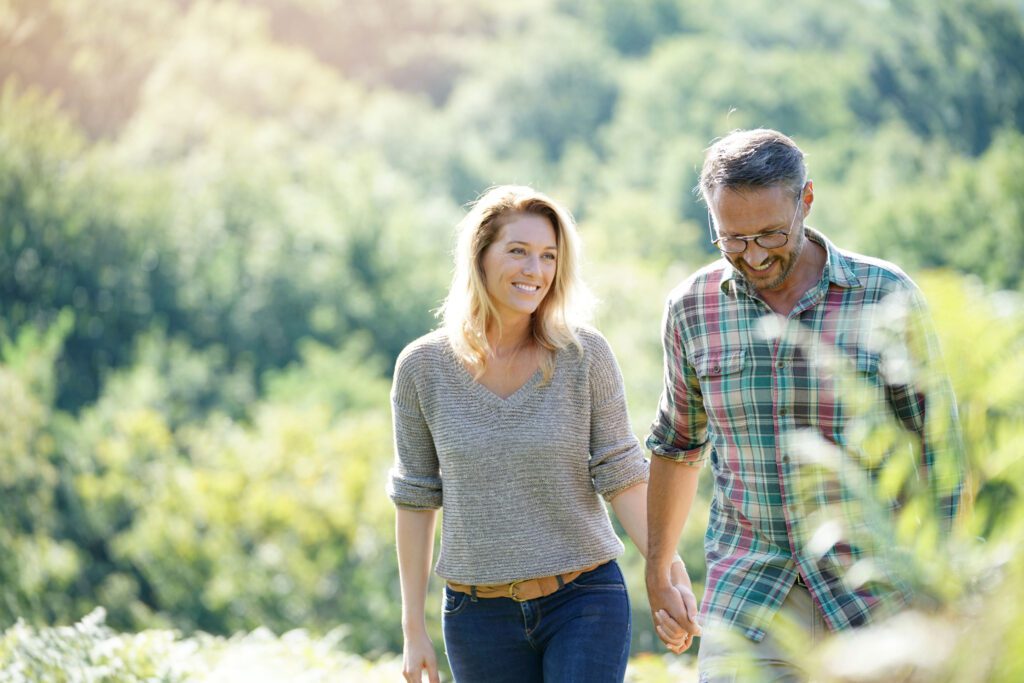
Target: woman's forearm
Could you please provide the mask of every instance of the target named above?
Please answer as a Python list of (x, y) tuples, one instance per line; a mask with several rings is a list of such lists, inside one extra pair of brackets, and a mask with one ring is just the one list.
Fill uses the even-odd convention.
[[(648, 556), (648, 510), (647, 505), (648, 485), (644, 482), (628, 488), (617, 494), (610, 502), (617, 518), (625, 531), (646, 560)], [(681, 563), (682, 561), (676, 553), (672, 559)]]
[(402, 597), (402, 624), (404, 633), (423, 631), (425, 624), (425, 602), (432, 559), (435, 523), (437, 511), (433, 509), (423, 510), (415, 510), (404, 508), (396, 508), (396, 540)]
[(610, 501), (613, 510), (620, 523), (643, 557), (647, 558), (647, 482), (641, 482), (619, 492)]

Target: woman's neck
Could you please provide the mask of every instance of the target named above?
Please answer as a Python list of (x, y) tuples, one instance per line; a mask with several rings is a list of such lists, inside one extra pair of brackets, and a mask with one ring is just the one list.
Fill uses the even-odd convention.
[(527, 317), (513, 321), (503, 321), (500, 332), (497, 325), (492, 326), (487, 333), (488, 342), (491, 348), (491, 354), (496, 357), (502, 357), (516, 353), (529, 345), (533, 340), (531, 319)]

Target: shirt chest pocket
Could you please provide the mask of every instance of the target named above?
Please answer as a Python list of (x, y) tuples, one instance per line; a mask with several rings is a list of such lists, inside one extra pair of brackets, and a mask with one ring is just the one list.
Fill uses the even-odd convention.
[(720, 431), (719, 425), (736, 422), (742, 411), (745, 392), (743, 384), (744, 369), (747, 364), (747, 354), (745, 349), (709, 349), (694, 356), (693, 366), (700, 384), (704, 405), (712, 427)]
[(746, 353), (745, 349), (732, 349), (730, 350), (709, 350), (701, 352), (695, 355), (693, 365), (697, 375), (702, 381), (712, 381), (725, 378), (741, 371), (745, 363)]

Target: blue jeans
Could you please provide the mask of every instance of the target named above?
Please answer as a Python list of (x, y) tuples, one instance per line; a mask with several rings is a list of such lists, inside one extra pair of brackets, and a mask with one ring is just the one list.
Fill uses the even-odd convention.
[(616, 561), (612, 561), (584, 574), (549, 596), (518, 603), (508, 598), (474, 598), (446, 587), (442, 619), (446, 651), (455, 680), (459, 683), (526, 683), (621, 682), (624, 678), (628, 658), (631, 629), (630, 606), (623, 577)]

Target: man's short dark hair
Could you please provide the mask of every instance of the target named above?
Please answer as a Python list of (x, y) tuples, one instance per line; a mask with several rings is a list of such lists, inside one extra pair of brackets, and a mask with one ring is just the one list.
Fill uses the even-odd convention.
[(777, 131), (769, 129), (737, 130), (716, 141), (708, 148), (701, 173), (699, 187), (706, 204), (717, 189), (724, 188), (741, 190), (770, 187), (780, 185), (790, 188), (795, 198), (800, 196), (806, 181), (806, 169), (803, 153), (791, 138)]

